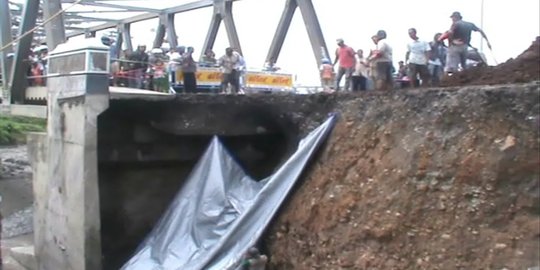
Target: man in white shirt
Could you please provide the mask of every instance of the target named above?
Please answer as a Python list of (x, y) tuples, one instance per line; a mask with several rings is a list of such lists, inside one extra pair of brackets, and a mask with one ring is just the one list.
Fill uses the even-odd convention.
[(375, 81), (375, 90), (393, 90), (393, 85), (392, 66), (393, 52), (392, 48), (386, 41), (387, 35), (384, 30), (379, 30), (376, 35), (371, 38), (376, 45), (376, 49), (372, 51), (368, 59), (369, 62), (372, 67), (372, 75)]
[(363, 55), (363, 50), (359, 49), (356, 54), (357, 54), (355, 69), (352, 76), (353, 88), (354, 92), (367, 90), (367, 85), (368, 69), (369, 65)]
[(419, 87), (418, 74), (422, 82), (422, 86), (430, 85), (430, 76), (428, 68), (428, 62), (430, 54), (431, 48), (428, 42), (419, 40), (416, 29), (411, 27), (408, 31), (409, 37), (413, 40), (407, 45), (406, 62), (408, 62), (409, 72), (409, 76), (411, 83), (413, 87)]
[(235, 94), (239, 92), (239, 70), (238, 70), (241, 65), (240, 55), (234, 52), (232, 48), (227, 48), (225, 54), (218, 61), (218, 65), (221, 67), (223, 75), (222, 82), (222, 93), (227, 93), (227, 89), (230, 83), (231, 88), (231, 92)]

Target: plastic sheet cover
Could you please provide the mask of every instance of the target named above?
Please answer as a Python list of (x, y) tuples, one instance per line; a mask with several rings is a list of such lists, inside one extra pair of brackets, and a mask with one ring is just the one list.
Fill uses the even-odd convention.
[(328, 135), (335, 121), (334, 115), (300, 142), (296, 151), (272, 176), (258, 182), (248, 177), (215, 136), (205, 153), (194, 169), (184, 185), (153, 230), (141, 245), (136, 253), (121, 269), (128, 270), (163, 270), (238, 269), (244, 254), (250, 247), (254, 246), (296, 182), (310, 158)]

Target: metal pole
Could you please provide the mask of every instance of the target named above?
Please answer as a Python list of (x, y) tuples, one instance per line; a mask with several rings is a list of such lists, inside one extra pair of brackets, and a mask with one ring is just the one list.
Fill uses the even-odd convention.
[[(49, 50), (53, 50), (57, 45), (65, 42), (66, 38), (64, 24), (64, 15), (60, 14), (50, 21), (45, 25), (46, 40), (47, 44)], [(62, 10), (61, 4), (61, 0), (44, 0), (43, 9), (44, 16), (44, 20), (48, 19)]]
[(0, 51), (0, 67), (2, 79), (2, 96), (1, 94), (2, 103), (6, 104), (10, 104), (9, 81), (11, 70), (12, 62), (11, 58), (8, 58), (7, 55), (13, 52), (13, 47), (9, 45), (12, 41), (11, 24), (9, 4), (9, 0), (0, 0), (0, 44), (2, 47), (7, 46), (4, 50)]
[[(483, 31), (484, 29), (484, 0), (481, 0), (481, 18), (480, 27)], [(484, 39), (482, 36), (480, 43), (480, 52), (484, 53), (483, 52), (483, 49)]]

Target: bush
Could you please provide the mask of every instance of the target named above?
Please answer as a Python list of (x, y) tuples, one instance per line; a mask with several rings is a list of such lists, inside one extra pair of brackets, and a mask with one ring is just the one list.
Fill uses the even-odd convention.
[(26, 141), (25, 136), (27, 132), (40, 132), (45, 131), (46, 127), (46, 119), (24, 117), (12, 116), (0, 116), (0, 145), (5, 145), (23, 143)]

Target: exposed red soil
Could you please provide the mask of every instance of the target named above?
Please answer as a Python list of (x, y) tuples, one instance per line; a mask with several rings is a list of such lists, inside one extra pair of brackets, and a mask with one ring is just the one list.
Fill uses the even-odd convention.
[(441, 85), (442, 86), (484, 85), (503, 84), (519, 83), (523, 83), (540, 80), (540, 37), (537, 37), (530, 47), (520, 55), (514, 59), (511, 59), (499, 65), (491, 67), (475, 67), (462, 72), (457, 73), (452, 76), (443, 78)]
[(540, 265), (540, 187), (539, 124), (540, 92), (537, 83), (524, 86), (513, 86), (494, 89), (435, 91), (416, 90), (405, 93), (357, 97), (340, 103), (341, 118), (326, 147), (268, 232), (264, 242), (271, 261), (270, 270), (346, 269), (526, 269)]

